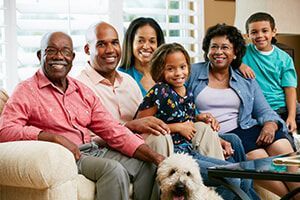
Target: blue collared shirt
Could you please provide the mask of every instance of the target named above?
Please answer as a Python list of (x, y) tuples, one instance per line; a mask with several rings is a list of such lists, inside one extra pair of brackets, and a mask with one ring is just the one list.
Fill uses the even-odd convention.
[[(285, 123), (271, 108), (265, 99), (261, 90), (256, 80), (252, 79), (245, 79), (242, 75), (238, 70), (234, 70), (230, 67), (230, 73), (231, 75), (229, 85), (234, 90), (241, 100), (241, 104), (239, 110), (238, 122), (240, 127), (243, 129), (247, 129), (252, 127), (258, 124), (261, 125), (268, 121), (274, 121), (278, 123), (280, 129), (282, 126), (287, 133), (287, 129)], [(193, 92), (194, 98), (196, 99), (200, 92), (208, 85), (209, 79), (208, 75), (210, 62), (200, 62), (192, 65), (191, 74), (187, 84), (188, 89)]]

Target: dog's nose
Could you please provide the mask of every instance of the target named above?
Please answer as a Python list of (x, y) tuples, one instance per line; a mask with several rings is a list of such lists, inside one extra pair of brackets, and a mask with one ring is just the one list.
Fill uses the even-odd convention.
[(186, 189), (184, 184), (182, 182), (178, 182), (177, 184), (176, 182), (174, 193), (176, 196), (181, 196), (185, 194), (185, 189)]

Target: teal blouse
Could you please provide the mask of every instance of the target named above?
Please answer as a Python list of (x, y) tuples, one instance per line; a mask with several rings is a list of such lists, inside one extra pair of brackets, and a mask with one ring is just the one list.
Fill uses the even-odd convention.
[(118, 70), (125, 73), (129, 74), (137, 83), (141, 91), (143, 96), (145, 96), (147, 93), (146, 89), (142, 86), (141, 82), (142, 76), (143, 78), (143, 74), (138, 71), (133, 65), (132, 67), (131, 67), (127, 69), (121, 68), (119, 66)]

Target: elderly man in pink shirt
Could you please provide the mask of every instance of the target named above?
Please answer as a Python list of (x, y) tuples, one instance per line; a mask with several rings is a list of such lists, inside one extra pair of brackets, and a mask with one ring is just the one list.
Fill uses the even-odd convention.
[(153, 116), (140, 119), (134, 119), (134, 116), (140, 103), (141, 103), (143, 98), (140, 90), (135, 80), (134, 80), (128, 75), (122, 72), (116, 71), (121, 55), (121, 48), (120, 46), (117, 32), (113, 26), (104, 22), (100, 22), (90, 26), (87, 31), (86, 38), (85, 52), (91, 58), (86, 67), (77, 78), (92, 89), (115, 119), (116, 119), (121, 123), (135, 133), (142, 134), (147, 144), (156, 151), (166, 156), (170, 155), (173, 151), (173, 145), (172, 140), (169, 134), (170, 131), (167, 125), (159, 119)]
[[(62, 145), (71, 151), (77, 161), (79, 172), (88, 178), (96, 182), (97, 199), (124, 200), (129, 198), (129, 186), (130, 180), (133, 181), (134, 189), (134, 199), (159, 199), (159, 193), (154, 181), (155, 175), (155, 164), (158, 165), (165, 157), (150, 149), (141, 139), (113, 118), (106, 110), (92, 90), (80, 82), (68, 76), (67, 75), (71, 69), (73, 60), (75, 56), (73, 49), (73, 44), (71, 39), (67, 34), (60, 32), (53, 32), (45, 35), (41, 42), (41, 49), (37, 54), (41, 64), (41, 69), (36, 72), (34, 76), (20, 83), (15, 90), (5, 107), (0, 119), (0, 142), (19, 140), (42, 140), (57, 143)], [(97, 135), (104, 139), (110, 148), (100, 148), (95, 144), (91, 142), (89, 130), (93, 131)], [(114, 58), (107, 58), (109, 62)]]

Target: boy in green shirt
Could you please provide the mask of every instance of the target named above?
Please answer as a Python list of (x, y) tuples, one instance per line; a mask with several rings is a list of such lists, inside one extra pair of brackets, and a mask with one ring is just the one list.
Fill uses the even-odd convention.
[(255, 74), (256, 79), (260, 86), (266, 99), (270, 105), (286, 122), (289, 132), (294, 132), (297, 128), (297, 124), (300, 128), (300, 108), (297, 102), (296, 88), (297, 86), (297, 77), (292, 58), (285, 52), (274, 45), (276, 31), (274, 18), (270, 15), (266, 13), (258, 12), (249, 17), (246, 23), (246, 30), (249, 38), (251, 39), (252, 43), (247, 46), (246, 54), (243, 58), (243, 63), (251, 67)]

